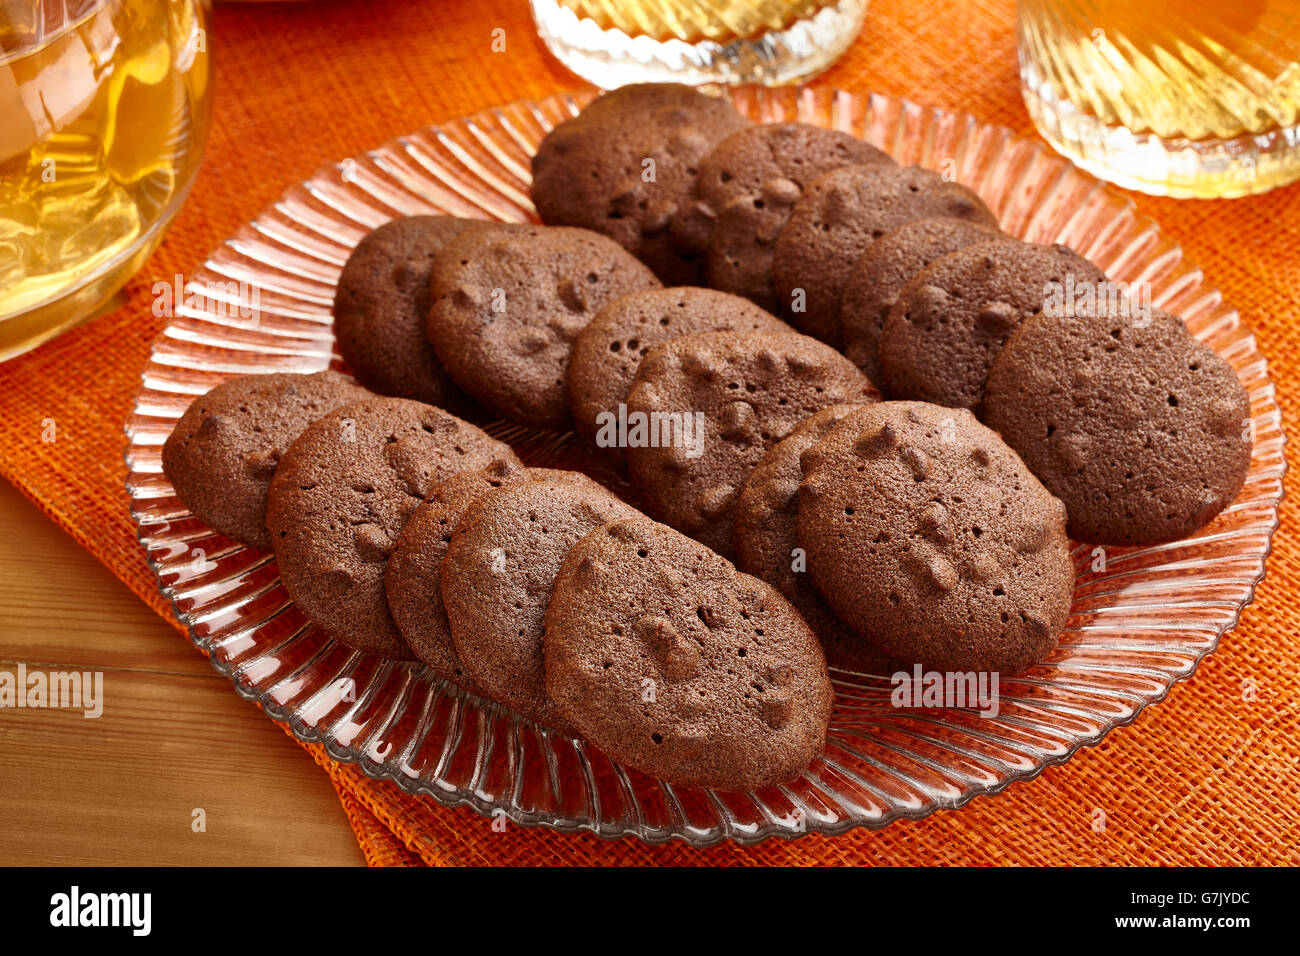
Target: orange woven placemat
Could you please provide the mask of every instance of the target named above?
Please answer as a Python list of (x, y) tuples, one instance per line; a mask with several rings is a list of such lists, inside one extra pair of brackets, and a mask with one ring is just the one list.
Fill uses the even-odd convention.
[[(515, 99), (534, 98), (581, 84), (546, 56), (532, 30), (525, 0), (449, 0), (427, 5), (396, 0), (216, 7), (213, 42), (217, 70), (215, 121), (202, 171), (189, 201), (160, 249), (128, 287), (129, 304), (0, 369), (0, 471), (161, 614), (171, 616), (136, 541), (123, 484), (123, 426), (159, 321), (150, 313), (150, 284), (196, 268), (210, 251), (286, 188), (321, 166), (420, 127)], [(1287, 500), (1267, 578), (1242, 623), (1190, 681), (1103, 742), (1037, 778), (955, 812), (834, 839), (771, 840), (754, 848), (654, 846), (510, 827), (500, 834), (468, 810), (442, 808), (374, 781), (306, 746), (330, 777), (371, 864), (667, 864), (1298, 863), (1300, 858), (1291, 830), (1298, 816), (1297, 670), (1300, 658), (1300, 545), (1295, 535), (1296, 500)], [(907, 96), (920, 102), (964, 109), (987, 121), (1032, 133), (1018, 93), (1012, 0), (873, 0), (867, 28), (846, 57), (816, 83)], [(1140, 211), (1159, 222), (1239, 308), (1270, 359), (1288, 433), (1296, 434), (1300, 365), (1286, 338), (1300, 319), (1300, 186), (1231, 202), (1185, 202), (1135, 197)], [(42, 421), (58, 422), (58, 442), (42, 443)], [(505, 52), (493, 51), (494, 29), (506, 30)], [(1242, 700), (1247, 678), (1259, 689), (1254, 700)], [(1104, 831), (1093, 830), (1098, 807), (1107, 815)]]

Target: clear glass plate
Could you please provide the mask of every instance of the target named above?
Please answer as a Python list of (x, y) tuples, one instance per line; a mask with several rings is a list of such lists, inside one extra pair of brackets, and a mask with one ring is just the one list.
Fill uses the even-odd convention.
[[(826, 753), (793, 783), (757, 793), (725, 793), (669, 786), (618, 764), (586, 743), (543, 729), (434, 678), (420, 665), (395, 663), (347, 649), (308, 624), (281, 588), (274, 559), (220, 537), (190, 515), (160, 471), (160, 446), (191, 399), (232, 374), (339, 367), (329, 314), (335, 281), (350, 249), (367, 230), (398, 214), (439, 212), (512, 221), (530, 219), (529, 158), (547, 129), (580, 109), (590, 92), (512, 104), (411, 134), (287, 189), (279, 201), (222, 245), (191, 280), (192, 294), (156, 340), (127, 429), (130, 504), (151, 566), (192, 639), (240, 692), (301, 737), (408, 791), (526, 824), (657, 842), (676, 837), (697, 845), (883, 826), (900, 817), (919, 818), (1031, 777), (1130, 720), (1192, 672), (1237, 620), (1262, 577), (1283, 491), (1284, 438), (1266, 362), (1235, 312), (1155, 224), (1136, 215), (1130, 202), (1037, 144), (964, 115), (881, 96), (811, 89), (741, 87), (727, 92), (743, 112), (765, 121), (797, 119), (853, 132), (905, 162), (948, 171), (980, 192), (1008, 232), (1038, 242), (1066, 242), (1121, 281), (1151, 280), (1156, 305), (1184, 316), (1193, 332), (1232, 364), (1250, 392), (1255, 438), (1252, 466), (1240, 498), (1197, 537), (1161, 547), (1109, 549), (1104, 572), (1094, 571), (1091, 547), (1076, 546), (1077, 590), (1067, 630), (1048, 660), (1001, 686), (1001, 711), (991, 720), (965, 710), (902, 710), (891, 707), (888, 676), (835, 673), (836, 705)], [(489, 429), (513, 442), (527, 461), (577, 468), (614, 480), (574, 439), (495, 422)]]

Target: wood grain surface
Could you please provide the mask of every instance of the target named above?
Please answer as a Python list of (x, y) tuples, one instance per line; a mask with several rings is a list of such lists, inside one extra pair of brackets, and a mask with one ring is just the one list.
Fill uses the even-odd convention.
[[(73, 709), (0, 709), (0, 865), (296, 865), (362, 865), (364, 859), (325, 774), (254, 705), (241, 699), (174, 627), (156, 616), (90, 555), (79, 548), (12, 487), (0, 481), (0, 672), (78, 670), (103, 672), (103, 712), (94, 720)], [(201, 810), (205, 829), (195, 833), (196, 810)]]

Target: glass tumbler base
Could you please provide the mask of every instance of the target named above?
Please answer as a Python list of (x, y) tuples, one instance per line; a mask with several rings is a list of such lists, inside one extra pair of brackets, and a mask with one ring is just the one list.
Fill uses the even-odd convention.
[(1055, 150), (1091, 174), (1125, 188), (1173, 198), (1230, 198), (1266, 192), (1300, 179), (1300, 125), (1226, 139), (1200, 140), (1163, 138), (1154, 134), (1135, 134), (1123, 126), (1106, 125), (1093, 116), (1081, 114), (1072, 104), (1046, 96), (1040, 86), (1022, 76), (1022, 91), (1027, 110), (1039, 132)]
[(862, 27), (869, 0), (842, 0), (827, 3), (814, 14), (781, 30), (771, 30), (750, 38), (721, 42), (705, 39), (694, 43), (675, 39), (661, 40), (645, 35), (633, 37), (618, 29), (607, 29), (588, 18), (581, 18), (557, 0), (530, 0), (538, 32), (548, 49), (569, 69), (605, 90), (638, 82), (664, 82), (780, 85), (800, 82), (825, 70), (848, 48)]

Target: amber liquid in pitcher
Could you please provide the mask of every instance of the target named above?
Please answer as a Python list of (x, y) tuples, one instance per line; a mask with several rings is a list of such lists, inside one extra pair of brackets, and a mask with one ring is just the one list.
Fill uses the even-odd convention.
[(0, 361), (25, 350), (98, 311), (155, 248), (196, 173), (208, 122), (209, 76), (205, 7), (196, 0), (106, 0), (33, 4), (4, 1), (0, 9)]

